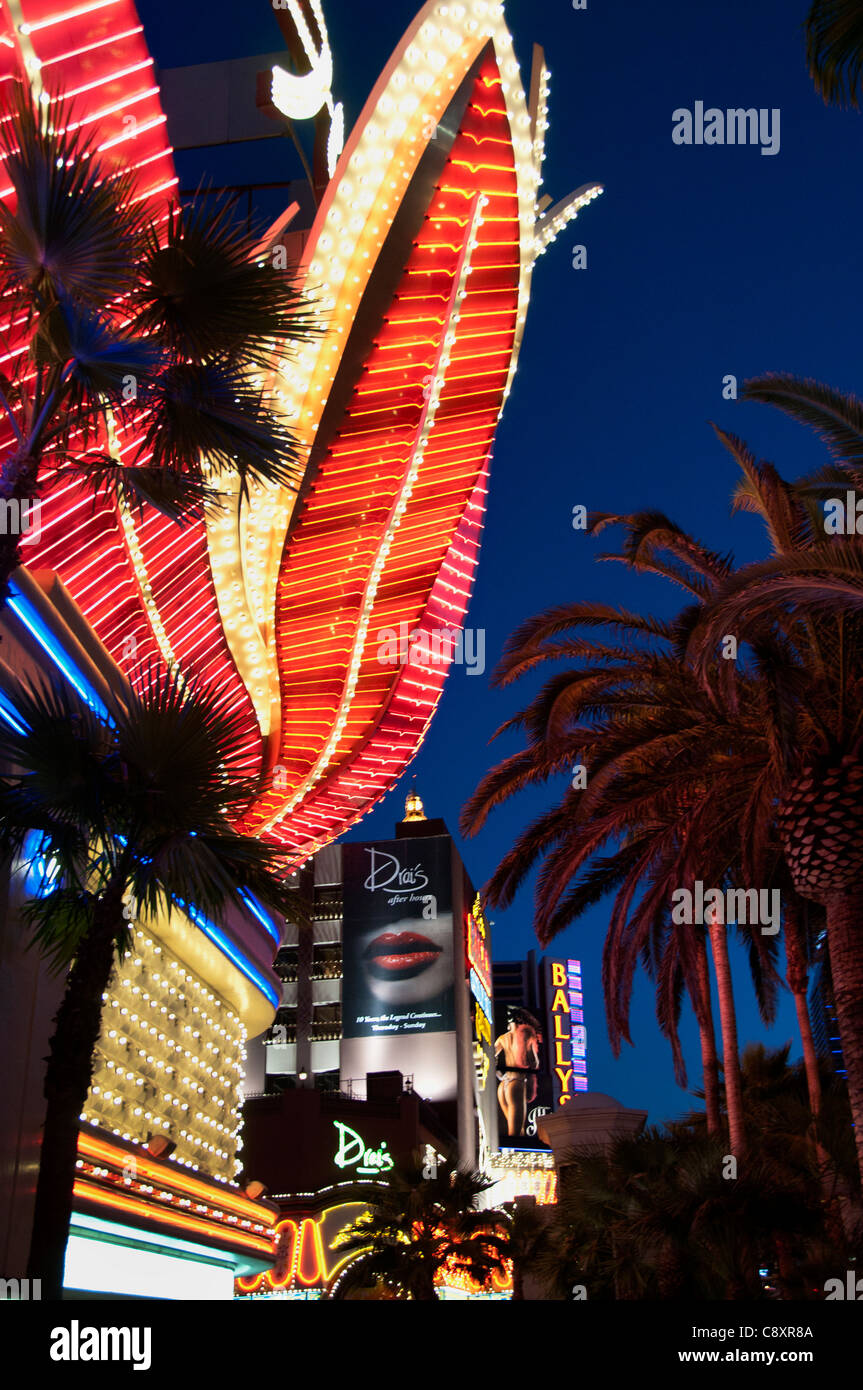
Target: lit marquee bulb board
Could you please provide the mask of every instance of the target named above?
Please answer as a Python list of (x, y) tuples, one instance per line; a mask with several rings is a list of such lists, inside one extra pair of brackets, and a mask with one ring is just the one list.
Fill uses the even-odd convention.
[[(309, 235), (298, 280), (316, 303), (325, 332), (307, 345), (274, 344), (281, 366), (262, 386), (270, 406), (294, 430), (307, 460), (291, 487), (255, 490), (251, 503), (180, 531), (149, 508), (132, 517), (67, 481), (45, 494), (41, 535), (25, 542), (26, 563), (56, 572), (116, 662), (135, 680), (150, 660), (205, 678), (246, 733), (235, 773), (261, 777), (242, 826), (286, 846), (299, 862), (353, 824), (391, 787), (420, 747), (441, 694), (448, 662), (417, 659), (389, 666), (378, 661), (379, 633), (403, 622), (428, 634), (463, 626), (478, 559), (494, 432), (515, 374), (535, 260), (600, 188), (589, 184), (541, 216), (537, 209), (547, 112), (549, 73), (536, 59), (528, 102), (501, 5), (475, 0), (452, 4), (430, 1), (419, 12), (385, 68), (341, 154)], [(142, 27), (131, 0), (0, 0), (0, 81), (21, 63), (35, 92), (72, 91), (112, 166), (139, 169), (141, 193), (155, 221), (165, 220), (177, 179)], [(126, 461), (136, 457), (141, 429), (133, 420), (107, 432), (112, 453)], [(4, 369), (13, 368), (24, 346), (13, 338)]]
[(122, 1138), (143, 1144), (153, 1136), (163, 1135), (175, 1144), (174, 1159), (192, 1169), (233, 1178), (239, 1169), (241, 1087), (245, 1057), (246, 1028), (234, 1009), (154, 936), (138, 928), (128, 954), (117, 963), (105, 1003), (101, 1034), (94, 1057), (93, 1079), (82, 1119)]

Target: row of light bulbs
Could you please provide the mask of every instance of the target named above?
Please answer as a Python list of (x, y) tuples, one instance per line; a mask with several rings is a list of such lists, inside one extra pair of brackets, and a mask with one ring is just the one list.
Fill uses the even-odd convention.
[[(149, 1066), (197, 1095), (194, 1112), (196, 1131), (189, 1127), (179, 1131), (178, 1160), (196, 1171), (200, 1167), (195, 1158), (232, 1166), (235, 1174), (242, 1165), (236, 1157), (240, 1124), (239, 1109), (242, 1057), (246, 1031), (239, 1016), (149, 936), (139, 929), (135, 932), (137, 954), (127, 952), (120, 966), (133, 966), (142, 973), (137, 977), (122, 971), (116, 986), (130, 998), (140, 996), (142, 1012), (140, 1016), (125, 1006), (122, 998), (104, 998), (118, 1013), (119, 1028), (107, 1028), (103, 1041), (138, 1053), (139, 1066)], [(103, 1065), (122, 1085), (121, 1093), (94, 1084), (85, 1118), (110, 1119), (114, 1106), (125, 1105), (136, 1119), (149, 1122), (150, 1127), (171, 1130), (174, 1111), (179, 1117), (189, 1114), (189, 1102), (130, 1070), (127, 1058), (114, 1059), (103, 1053)], [(163, 1047), (185, 1058), (197, 1068), (199, 1080), (135, 1044), (155, 1036)], [(154, 1113), (128, 1094), (129, 1081), (137, 1088), (155, 1084), (169, 1110), (169, 1118)], [(161, 987), (168, 1000), (188, 1009), (186, 1023), (144, 987), (133, 982), (138, 977)], [(200, 1045), (195, 1052), (164, 1034), (165, 1022), (173, 1022)], [(201, 1080), (212, 1082), (209, 1104), (216, 1110), (216, 1116), (205, 1114), (201, 1102), (208, 1093)], [(211, 1065), (222, 1054), (222, 1071)], [(122, 1132), (124, 1137), (142, 1142), (141, 1137)], [(158, 1026), (143, 1016), (146, 1008)], [(136, 1024), (129, 1037), (122, 1030)], [(234, 1102), (226, 1106), (225, 1095)], [(226, 1140), (236, 1141), (226, 1149)]]

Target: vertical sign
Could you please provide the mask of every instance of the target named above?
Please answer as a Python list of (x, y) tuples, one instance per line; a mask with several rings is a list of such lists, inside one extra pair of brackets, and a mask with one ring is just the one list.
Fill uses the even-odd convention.
[(492, 982), (488, 927), (483, 914), (480, 895), (475, 893), (472, 907), (466, 915), (465, 934), (466, 963), (472, 999), (473, 1021), (473, 1048), (475, 1069), (478, 1113), (482, 1111), (481, 1100), (488, 1084), (493, 1059), (492, 1038)]
[(581, 966), (580, 961), (569, 959), (567, 963), (567, 988), (570, 1007), (572, 1049), (571, 1048), (573, 1075), (572, 1082), (574, 1091), (588, 1091), (586, 1055), (587, 1034), (584, 1024)]
[(584, 1026), (581, 962), (572, 959), (565, 961), (548, 961), (548, 983), (550, 1038), (554, 1083), (555, 1106), (565, 1105), (575, 1092), (588, 1090), (586, 1059), (586, 1030)]

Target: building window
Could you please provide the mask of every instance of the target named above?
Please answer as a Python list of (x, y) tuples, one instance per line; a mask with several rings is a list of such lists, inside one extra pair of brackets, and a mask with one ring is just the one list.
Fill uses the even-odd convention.
[(312, 979), (317, 980), (340, 979), (342, 975), (342, 949), (340, 944), (315, 944), (313, 954)]
[(298, 977), (298, 948), (294, 946), (283, 946), (277, 951), (274, 962), (274, 969), (284, 983), (296, 982)]
[(267, 1040), (272, 1043), (296, 1043), (297, 1020), (297, 1007), (283, 1006), (278, 1009), (274, 1023), (267, 1036)]
[(311, 1035), (312, 1041), (327, 1041), (341, 1039), (341, 1004), (316, 1005), (313, 1011), (312, 1030)]

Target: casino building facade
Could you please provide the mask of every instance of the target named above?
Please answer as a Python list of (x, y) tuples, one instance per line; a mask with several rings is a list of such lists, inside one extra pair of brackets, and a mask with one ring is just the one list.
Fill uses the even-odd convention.
[[(602, 190), (591, 183), (554, 205), (541, 189), (549, 75), (540, 49), (524, 84), (500, 4), (476, 0), (424, 5), (383, 70), (343, 148), (319, 60), (330, 52), (320, 0), (299, 0), (294, 75), (271, 73), (271, 99), (293, 118), (315, 118), (328, 153), (313, 225), (297, 228), (295, 204), (274, 224), (260, 249), (301, 248), (298, 280), (319, 308), (324, 331), (259, 385), (303, 446), (305, 462), (292, 486), (236, 495), (232, 511), (180, 531), (149, 507), (140, 516), (68, 480), (44, 484), (39, 525), (25, 536), (0, 648), (0, 716), (14, 721), (10, 671), (63, 678), (97, 710), (106, 692), (137, 687), (149, 663), (203, 677), (247, 731), (238, 774), (258, 779), (241, 828), (286, 847), (300, 866), (363, 816), (398, 779), (426, 735), (448, 668), (447, 641), (419, 643), (401, 663), (380, 662), (378, 633), (387, 630), (458, 634), (465, 618), (478, 557), (494, 433), (516, 370), (535, 262), (566, 224)], [(118, 964), (105, 1006), (92, 1090), (82, 1116), (75, 1218), (66, 1262), (69, 1292), (228, 1297), (235, 1277), (254, 1279), (271, 1261), (278, 1208), (237, 1185), (244, 1166), (240, 1113), (247, 1042), (269, 1031), (282, 1002), (290, 934), (249, 901), (249, 911), (222, 925), (174, 909), (164, 921), (136, 923), (132, 952)], [(178, 184), (146, 34), (131, 0), (0, 0), (0, 85), (22, 77), (49, 107), (62, 89), (97, 138), (106, 173), (135, 170), (142, 204), (158, 226), (178, 197)], [(42, 1063), (60, 988), (28, 950), (19, 908), (44, 865), (13, 865), (3, 906), (2, 997), (13, 1083), (4, 1100), (1, 1231), (6, 1271), (24, 1270), (38, 1160)], [(310, 1017), (273, 1046), (306, 1048), (299, 1072), (334, 1072), (335, 999), (313, 987), (302, 997)], [(461, 978), (452, 1029), (454, 1064), (480, 1075), (488, 1056), (470, 969)], [(480, 1156), (473, 1081), (454, 1098), (456, 1141)], [(4, 372), (26, 370), (24, 328), (6, 321)], [(134, 419), (122, 429), (106, 424), (106, 447), (119, 460), (139, 443)], [(310, 963), (332, 966), (334, 945), (323, 928)], [(14, 446), (8, 426), (0, 426), (0, 452)]]

